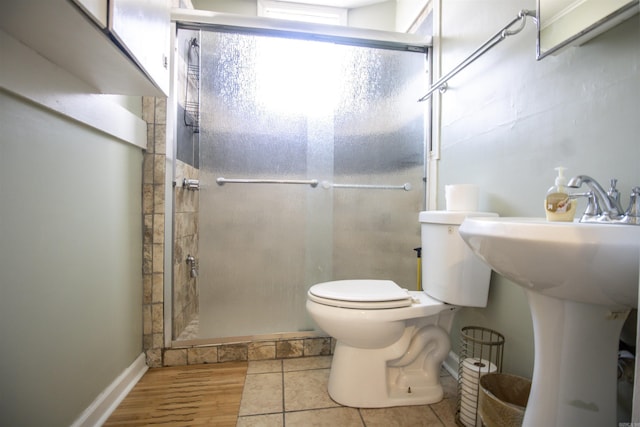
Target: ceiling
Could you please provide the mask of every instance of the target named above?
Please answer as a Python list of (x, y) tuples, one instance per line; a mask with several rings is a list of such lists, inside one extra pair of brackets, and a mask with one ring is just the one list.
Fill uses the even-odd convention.
[(382, 3), (389, 0), (287, 0), (297, 3), (301, 3), (315, 5), (335, 7), (346, 8), (356, 8), (375, 4)]

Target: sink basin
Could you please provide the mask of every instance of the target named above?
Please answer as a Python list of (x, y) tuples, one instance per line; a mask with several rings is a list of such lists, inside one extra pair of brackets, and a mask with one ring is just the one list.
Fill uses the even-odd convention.
[(549, 222), (542, 218), (466, 218), (458, 232), (476, 255), (496, 271), (524, 289), (530, 306), (533, 325), (535, 352), (531, 392), (522, 423), (523, 427), (556, 426), (600, 427), (606, 425), (616, 425), (617, 356), (621, 329), (630, 310), (638, 306), (640, 250), (640, 227), (633, 225)]
[(575, 222), (548, 222), (543, 218), (468, 218), (461, 226), (459, 232), (474, 252), (497, 272), (529, 290), (553, 297), (587, 303), (605, 305), (613, 308), (638, 307), (640, 227), (632, 225), (590, 224)]

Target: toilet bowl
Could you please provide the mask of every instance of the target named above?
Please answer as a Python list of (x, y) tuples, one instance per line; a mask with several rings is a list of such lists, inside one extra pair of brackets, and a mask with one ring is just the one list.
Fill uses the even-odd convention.
[[(332, 399), (345, 406), (374, 408), (379, 407), (426, 404), (442, 400), (443, 392), (439, 379), (440, 365), (449, 352), (447, 315), (457, 308), (431, 298), (423, 292), (412, 292), (401, 289), (395, 282), (376, 280), (350, 280), (325, 283), (313, 286), (309, 291), (306, 308), (320, 329), (337, 340), (331, 367), (328, 390)], [(334, 306), (319, 302), (318, 294), (322, 294), (324, 285), (342, 285), (347, 289), (353, 286), (362, 287), (383, 288), (405, 294), (406, 300), (381, 300), (375, 309), (375, 302), (359, 302), (363, 305), (359, 309), (356, 302), (352, 307)], [(405, 302), (406, 306), (392, 307), (399, 302)], [(344, 301), (337, 300), (336, 305)], [(392, 308), (383, 308), (389, 304)]]
[(439, 402), (444, 397), (440, 378), (440, 367), (450, 349), (449, 335), (454, 312), (461, 306), (486, 306), (491, 270), (474, 255), (457, 233), (460, 224), (467, 216), (497, 216), (489, 213), (470, 212), (426, 211), (420, 213), (422, 241), (423, 291), (407, 291), (391, 280), (341, 280), (317, 284), (309, 288), (306, 305), (308, 313), (320, 329), (336, 340), (328, 387), (329, 394), (334, 401), (346, 406), (368, 408), (427, 404)]

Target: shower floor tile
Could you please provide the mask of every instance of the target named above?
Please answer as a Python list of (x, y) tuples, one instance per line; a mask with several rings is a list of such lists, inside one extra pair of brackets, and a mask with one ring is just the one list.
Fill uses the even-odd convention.
[(250, 361), (241, 402), (237, 427), (263, 426), (268, 427), (296, 426), (359, 427), (389, 426), (408, 427), (420, 426), (439, 427), (456, 427), (455, 417), (457, 382), (446, 370), (441, 369), (441, 379), (444, 390), (444, 399), (440, 402), (430, 405), (369, 409), (344, 407), (333, 401), (328, 395), (327, 386), (331, 362), (330, 356), (277, 360)]

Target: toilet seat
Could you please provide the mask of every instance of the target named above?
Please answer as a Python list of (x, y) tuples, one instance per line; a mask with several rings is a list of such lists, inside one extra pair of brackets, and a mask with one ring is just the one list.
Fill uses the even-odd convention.
[(377, 309), (384, 309), (408, 307), (413, 303), (412, 297), (407, 290), (399, 287), (395, 282), (388, 280), (341, 280), (317, 284), (311, 287), (308, 292), (309, 300), (322, 304), (337, 307), (374, 310)]

